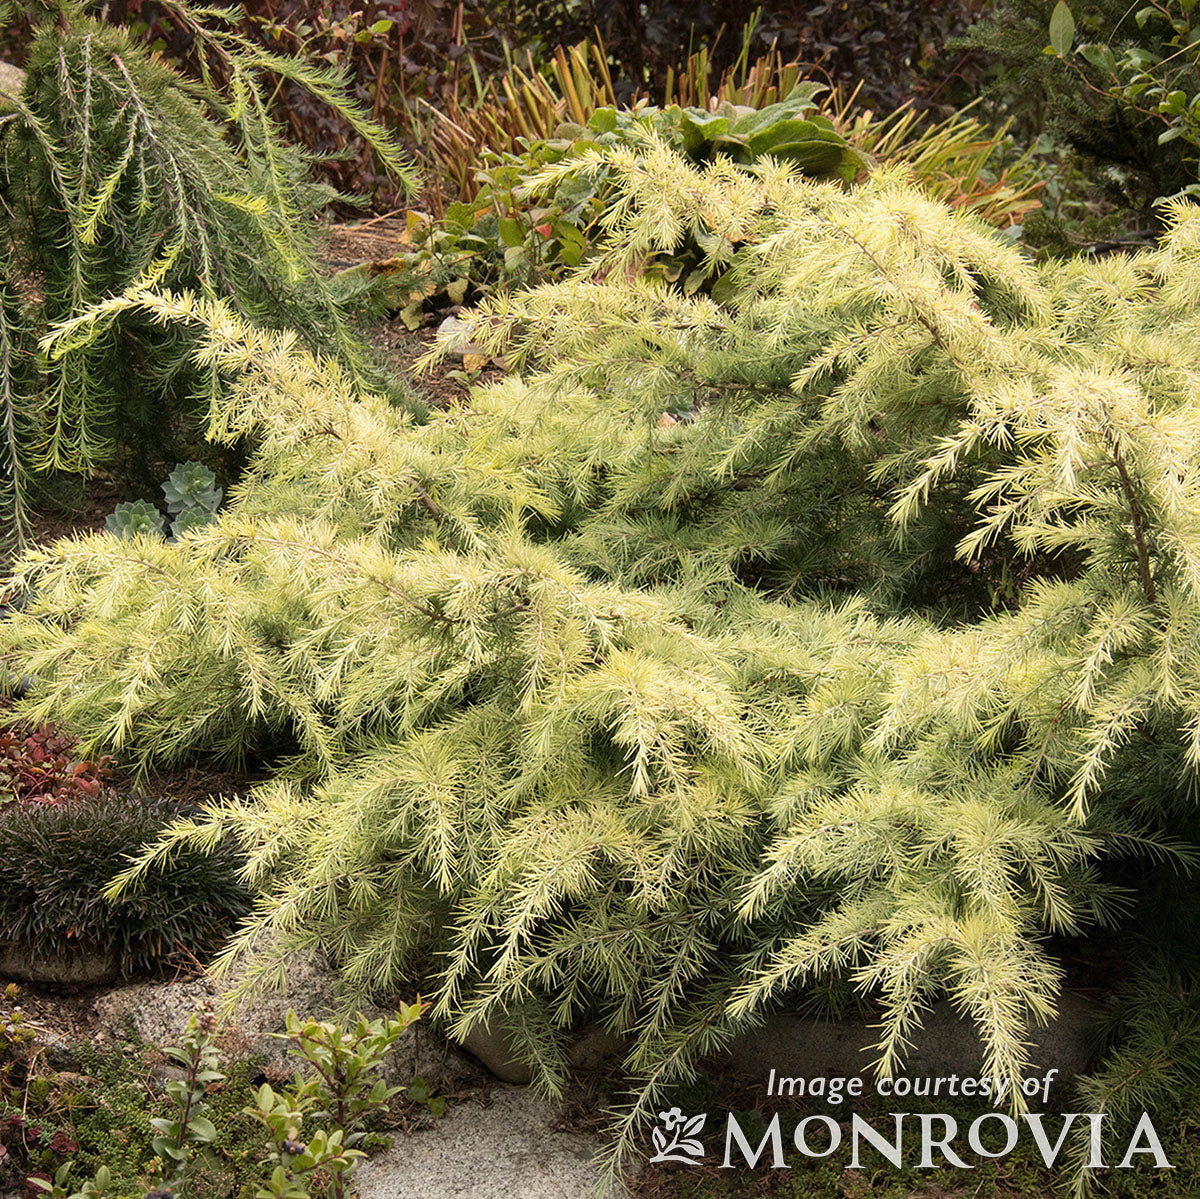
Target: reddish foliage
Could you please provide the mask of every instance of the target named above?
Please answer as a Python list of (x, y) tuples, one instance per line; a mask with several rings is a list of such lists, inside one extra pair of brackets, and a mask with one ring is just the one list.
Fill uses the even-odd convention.
[(32, 1180), (41, 1179), (50, 1182), (50, 1175), (44, 1171), (28, 1172), (36, 1155), (37, 1141), (42, 1129), (28, 1127), (18, 1114), (0, 1117), (0, 1185), (7, 1187), (15, 1183), (24, 1184), (20, 1199), (32, 1199), (45, 1193), (34, 1185)]
[(80, 1147), (78, 1142), (73, 1139), (65, 1129), (59, 1129), (53, 1135), (50, 1142), (50, 1148), (57, 1156), (64, 1157), (78, 1152)]
[(78, 1152), (80, 1145), (67, 1128), (56, 1129), (47, 1142), (45, 1138), (45, 1129), (39, 1125), (29, 1125), (17, 1114), (0, 1117), (0, 1187), (6, 1188), (14, 1184), (23, 1184), (22, 1199), (38, 1199), (46, 1193), (34, 1184), (34, 1180), (51, 1181), (51, 1175), (44, 1170), (30, 1172), (32, 1166), (39, 1163), (45, 1165), (44, 1150), (48, 1149), (56, 1158), (64, 1159)]
[(0, 727), (0, 803), (13, 799), (23, 802), (57, 803), (80, 797), (95, 798), (108, 794), (113, 772), (113, 759), (107, 755), (96, 761), (74, 759), (73, 754), (78, 742), (52, 724), (43, 724), (33, 727), (24, 722), (16, 721)]
[(34, 1180), (39, 1180), (48, 1184), (52, 1182), (51, 1176), (42, 1170), (26, 1176), (25, 1187), (22, 1193), (22, 1199), (42, 1199), (46, 1192), (34, 1184)]

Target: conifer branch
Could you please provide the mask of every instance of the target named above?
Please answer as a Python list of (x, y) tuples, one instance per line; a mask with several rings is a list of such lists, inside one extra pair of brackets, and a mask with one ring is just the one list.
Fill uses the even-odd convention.
[(1117, 470), (1123, 495), (1129, 512), (1136, 549), (1139, 576), (1143, 592), (1148, 603), (1154, 606), (1157, 602), (1157, 594), (1150, 563), (1150, 558), (1145, 535), (1145, 521), (1121, 449), (1110, 436), (1113, 460)]

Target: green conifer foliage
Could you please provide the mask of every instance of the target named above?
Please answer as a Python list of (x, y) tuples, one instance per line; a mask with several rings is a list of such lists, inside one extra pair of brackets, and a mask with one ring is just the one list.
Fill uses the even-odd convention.
[(994, 70), (990, 91), (1007, 115), (1015, 115), (1031, 139), (1042, 132), (1085, 156), (1093, 166), (1092, 179), (1116, 200), (1150, 215), (1153, 202), (1160, 196), (1171, 195), (1196, 182), (1195, 148), (1185, 139), (1162, 138), (1168, 126), (1155, 116), (1148, 96), (1139, 104), (1122, 103), (1111, 94), (1118, 61), (1130, 54), (1161, 77), (1166, 92), (1194, 88), (1195, 76), (1189, 55), (1178, 51), (1193, 39), (1186, 32), (1182, 42), (1173, 46), (1174, 23), (1191, 9), (1188, 3), (1139, 6), (1133, 10), (1124, 0), (1091, 0), (1085, 5), (1071, 6), (1076, 18), (1074, 43), (1103, 47), (1112, 58), (1066, 54), (1047, 53), (1050, 20), (1058, 0), (1005, 0), (986, 9), (982, 20), (970, 27), (960, 45), (976, 50)]
[[(26, 707), (34, 720), (52, 716), (140, 764), (286, 753), (273, 780), (178, 827), (123, 880), (183, 840), (209, 846), (236, 835), (264, 901), (227, 956), (269, 943), (251, 978), (268, 984), (294, 949), (328, 951), (354, 994), (401, 984), (418, 958), (438, 962), (434, 1011), (457, 1032), (484, 1020), (506, 1027), (550, 1093), (563, 1086), (570, 1029), (592, 1019), (628, 1037), (633, 1091), (615, 1153), (673, 1081), (776, 1005), (832, 977), (881, 1005), (880, 1068), (895, 1068), (930, 1001), (947, 993), (978, 1027), (989, 1073), (1012, 1082), (1026, 1066), (1029, 1028), (1052, 1013), (1064, 973), (1047, 943), (1123, 919), (1122, 859), (1151, 879), (1191, 865), (1200, 726), (1200, 209), (1178, 205), (1163, 250), (1137, 258), (1033, 267), (993, 232), (885, 173), (855, 191), (796, 178), (775, 165), (691, 167), (656, 145), (606, 155), (623, 188), (599, 272), (493, 302), (476, 314), (474, 333), (520, 371), (422, 426), (358, 388), (346, 369), (202, 296), (133, 289), (54, 329), (43, 350), (66, 364), (129, 319), (196, 331), (196, 361), (231, 383), (211, 410), (211, 437), (254, 437), (251, 465), (212, 524), (179, 539), (84, 537), (26, 554), (13, 581), (29, 603), (0, 627), (6, 665), (39, 682)], [(635, 274), (640, 255), (688, 233), (725, 272), (713, 296), (685, 297)]]
[(345, 297), (336, 295), (315, 260), (315, 214), (335, 196), (308, 181), (305, 156), (284, 141), (270, 112), (272, 79), (282, 77), (302, 85), (345, 115), (402, 181), (411, 186), (412, 173), (386, 134), (345, 94), (335, 73), (264, 52), (224, 28), (219, 12), (179, 10), (200, 43), (208, 72), (202, 81), (186, 79), (119, 27), (101, 24), (66, 2), (48, 17), (31, 50), (24, 86), (0, 122), (0, 239), (8, 249), (0, 290), (0, 395), (4, 402), (4, 465), (8, 514), (18, 535), (25, 525), (22, 481), (38, 470), (85, 471), (113, 457), (115, 447), (162, 447), (197, 411), (201, 416), (222, 384), (211, 370), (196, 369), (184, 330), (130, 321), (96, 339), (88, 350), (30, 377), (33, 349), (23, 328), (56, 324), (131, 286), (185, 287), (228, 299), (248, 322), (298, 330), (310, 347), (364, 368), (368, 359), (347, 315)]

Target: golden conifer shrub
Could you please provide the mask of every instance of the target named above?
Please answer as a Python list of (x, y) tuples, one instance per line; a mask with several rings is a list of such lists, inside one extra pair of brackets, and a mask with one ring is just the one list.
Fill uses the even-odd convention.
[[(68, 357), (127, 315), (199, 330), (198, 361), (233, 382), (211, 411), (213, 438), (254, 437), (254, 456), (216, 522), (179, 542), (83, 537), (26, 554), (14, 578), (29, 604), (0, 627), (7, 664), (38, 681), (27, 712), (57, 718), (146, 767), (204, 756), (273, 761), (272, 779), (179, 825), (116, 884), (119, 891), (178, 844), (239, 840), (265, 901), (225, 954), (231, 962), (272, 934), (253, 978), (269, 984), (290, 952), (320, 947), (339, 965), (350, 996), (407, 983), (414, 962), (434, 958), (434, 1012), (456, 1033), (484, 1020), (504, 1027), (551, 1094), (563, 1086), (571, 1028), (593, 1020), (628, 1038), (634, 1090), (613, 1154), (672, 1083), (771, 1009), (832, 978), (881, 1008), (880, 1068), (895, 1068), (931, 999), (946, 993), (976, 1024), (991, 1077), (1012, 1082), (1027, 1065), (1028, 1029), (1053, 1013), (1064, 973), (1048, 938), (1080, 944), (1101, 925), (1126, 953), (1138, 928), (1164, 944), (1177, 932), (1193, 886), (1170, 873), (1192, 861), (1200, 735), (1199, 209), (1177, 205), (1162, 250), (1129, 258), (1035, 266), (985, 226), (884, 173), (854, 190), (800, 180), (776, 165), (691, 167), (654, 145), (606, 154), (622, 183), (602, 261), (565, 282), (493, 300), (474, 313), (474, 337), (508, 358), (513, 374), (422, 426), (358, 389), (344, 367), (301, 350), (293, 336), (255, 330), (213, 299), (135, 289), (50, 332), (45, 351)], [(636, 274), (641, 256), (686, 236), (704, 246), (718, 280), (711, 294), (686, 297)]]

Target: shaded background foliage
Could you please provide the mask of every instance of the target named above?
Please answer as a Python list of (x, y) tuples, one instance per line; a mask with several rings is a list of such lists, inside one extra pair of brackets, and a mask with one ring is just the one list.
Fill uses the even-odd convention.
[[(1177, 192), (1196, 180), (1195, 148), (1182, 141), (1160, 141), (1164, 122), (1109, 93), (1111, 82), (1107, 72), (1081, 55), (1058, 56), (1044, 53), (1050, 16), (1056, 0), (1008, 0), (993, 6), (960, 44), (977, 52), (992, 70), (990, 101), (1017, 122), (1021, 133), (1030, 140), (1044, 133), (1091, 164), (1090, 181), (1111, 200), (1149, 218), (1156, 198)], [(1187, 55), (1173, 55), (1165, 48), (1171, 33), (1169, 6), (1131, 5), (1124, 0), (1093, 0), (1072, 6), (1076, 16), (1075, 42), (1106, 46), (1117, 59), (1129, 50), (1163, 56), (1166, 88), (1195, 86), (1194, 62)]]
[(783, 54), (821, 68), (835, 82), (855, 84), (862, 79), (868, 98), (892, 106), (912, 96), (940, 89), (963, 60), (944, 61), (940, 48), (950, 36), (965, 29), (982, 11), (986, 0), (936, 0), (932, 3), (884, 1), (848, 4), (838, 0), (792, 0), (763, 6), (744, 0), (696, 4), (631, 0), (571, 2), (544, 0), (529, 5), (518, 0), (492, 0), (490, 15), (497, 26), (520, 46), (540, 39), (547, 44), (577, 42), (598, 30), (611, 55), (615, 69), (630, 85), (657, 90), (664, 85), (668, 68), (677, 66), (682, 53), (709, 42), (714, 69), (728, 69), (740, 49), (735, 31), (755, 21), (751, 52), (762, 55), (775, 44)]
[[(357, 98), (380, 121), (401, 131), (420, 157), (432, 108), (455, 108), (464, 98), (479, 97), (514, 67), (542, 71), (553, 49), (599, 37), (618, 98), (625, 103), (642, 94), (656, 101), (689, 54), (703, 48), (713, 78), (729, 70), (746, 47), (754, 58), (773, 49), (836, 85), (851, 89), (862, 83), (862, 99), (889, 109), (908, 100), (945, 109), (973, 98), (980, 83), (983, 58), (971, 48), (944, 49), (990, 7), (989, 0), (881, 0), (848, 4), (838, 0), (792, 0), (761, 6), (746, 0), (718, 0), (698, 5), (671, 0), (532, 0), (247, 0), (238, 29), (274, 51), (301, 53), (345, 71)], [(343, 122), (284, 80), (276, 96), (277, 112), (292, 137), (323, 159), (323, 171), (340, 191), (370, 194), (378, 208), (391, 208), (399, 202), (394, 186)], [(113, 23), (127, 24), (184, 68), (196, 68), (194, 39), (169, 0), (117, 0), (91, 8)], [(2, 55), (22, 65), (40, 0), (28, 0), (0, 26)], [(753, 26), (746, 46), (740, 31)]]

